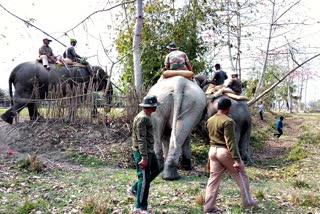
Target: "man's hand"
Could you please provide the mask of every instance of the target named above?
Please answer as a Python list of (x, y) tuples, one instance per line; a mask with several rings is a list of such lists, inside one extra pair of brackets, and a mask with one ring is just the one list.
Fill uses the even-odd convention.
[(237, 171), (239, 172), (243, 167), (243, 165), (240, 161), (240, 163), (236, 161), (235, 161), (233, 165), (233, 168)]
[(142, 159), (138, 164), (142, 170), (145, 169), (145, 168), (148, 164), (148, 160), (144, 159)]

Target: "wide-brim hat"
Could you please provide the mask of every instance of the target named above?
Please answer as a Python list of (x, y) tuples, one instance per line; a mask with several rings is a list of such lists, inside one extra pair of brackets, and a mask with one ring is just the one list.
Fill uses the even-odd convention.
[(167, 47), (167, 49), (174, 50), (178, 49), (178, 48), (175, 43), (176, 42), (171, 42)]
[(161, 104), (157, 101), (157, 97), (152, 95), (153, 96), (148, 96), (144, 97), (143, 102), (144, 103), (140, 103), (139, 106), (146, 108), (151, 107), (155, 107), (160, 105)]
[(52, 40), (48, 38), (44, 38), (43, 41), (46, 40), (50, 42), (52, 42)]

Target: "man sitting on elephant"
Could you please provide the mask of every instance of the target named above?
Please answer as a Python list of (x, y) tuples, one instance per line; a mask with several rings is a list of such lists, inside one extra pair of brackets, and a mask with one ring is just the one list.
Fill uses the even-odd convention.
[(183, 51), (178, 50), (178, 48), (174, 42), (171, 42), (167, 47), (167, 48), (169, 52), (165, 60), (165, 69), (168, 70), (187, 70), (192, 71), (192, 67), (186, 54), (187, 53), (181, 52)]
[(70, 39), (70, 45), (72, 45), (67, 48), (67, 49), (63, 54), (63, 56), (67, 61), (76, 62), (83, 64), (89, 64), (86, 62), (87, 63), (83, 63), (84, 61), (81, 56), (77, 54), (74, 47), (76, 46), (77, 42), (77, 40), (75, 39)]
[(43, 45), (40, 47), (39, 52), (39, 58), (41, 59), (43, 66), (49, 70), (50, 70), (49, 62), (50, 63), (55, 63), (60, 60), (61, 60), (61, 56), (54, 56), (53, 52), (50, 46), (48, 45), (53, 41), (47, 38), (44, 38), (43, 41)]

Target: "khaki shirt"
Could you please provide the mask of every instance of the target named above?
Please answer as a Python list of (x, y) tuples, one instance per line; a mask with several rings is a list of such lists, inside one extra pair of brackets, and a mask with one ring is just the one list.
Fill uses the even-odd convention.
[(232, 118), (231, 118), (224, 114), (220, 114), (218, 113), (208, 119), (207, 123), (207, 127), (211, 146), (219, 146), (226, 147), (230, 152), (232, 156), (235, 160), (240, 160), (240, 158), (238, 146), (235, 140), (235, 123)]
[(135, 151), (139, 151), (143, 159), (148, 159), (148, 153), (153, 153), (154, 151), (154, 144), (153, 127), (151, 119), (151, 117), (147, 115), (144, 111), (141, 111), (134, 119), (133, 125), (132, 138), (132, 149)]
[(40, 47), (39, 52), (39, 56), (44, 55), (49, 56), (53, 56), (53, 52), (51, 48), (49, 47), (50, 46), (44, 45)]

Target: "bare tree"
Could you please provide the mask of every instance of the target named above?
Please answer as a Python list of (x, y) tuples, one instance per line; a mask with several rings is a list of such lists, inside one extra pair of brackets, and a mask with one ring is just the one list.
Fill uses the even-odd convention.
[(135, 89), (138, 96), (141, 96), (142, 80), (141, 61), (140, 48), (141, 34), (142, 30), (143, 10), (143, 0), (137, 0), (136, 3), (136, 20), (134, 33), (133, 44), (133, 59), (134, 67), (135, 85)]

